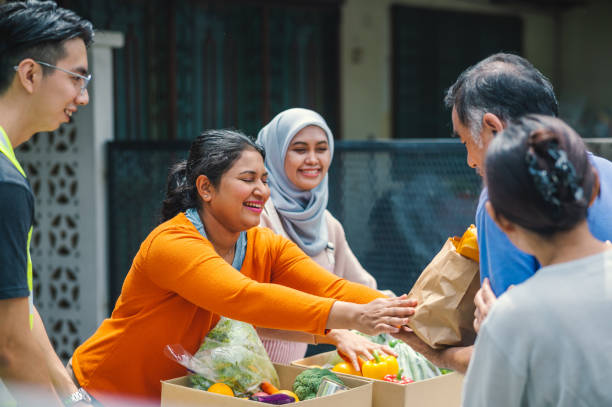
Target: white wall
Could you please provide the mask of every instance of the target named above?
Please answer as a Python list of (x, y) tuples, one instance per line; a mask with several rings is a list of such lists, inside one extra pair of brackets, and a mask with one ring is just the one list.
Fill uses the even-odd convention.
[(391, 138), (391, 96), (391, 5), (396, 4), (488, 13), (518, 15), (523, 17), (524, 25), (524, 46), (525, 56), (545, 74), (555, 81), (554, 46), (554, 16), (538, 11), (520, 9), (516, 7), (504, 7), (479, 4), (477, 0), (468, 1), (454, 0), (346, 0), (343, 6), (341, 17), (341, 90), (342, 138), (349, 139)]

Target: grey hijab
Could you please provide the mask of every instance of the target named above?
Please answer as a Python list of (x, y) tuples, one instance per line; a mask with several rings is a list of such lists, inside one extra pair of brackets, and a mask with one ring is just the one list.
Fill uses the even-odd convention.
[(325, 212), (328, 201), (328, 178), (327, 174), (317, 187), (309, 191), (299, 189), (289, 180), (284, 170), (284, 165), (287, 149), (292, 139), (299, 131), (308, 126), (313, 125), (317, 126), (324, 130), (328, 139), (331, 157), (334, 149), (333, 136), (324, 119), (316, 112), (301, 108), (293, 108), (279, 114), (259, 132), (257, 142), (263, 146), (266, 152), (265, 165), (268, 172), (268, 181), (271, 191), (271, 199), (276, 209), (288, 235), (307, 255), (313, 256), (319, 253), (328, 245), (328, 232), (325, 217)]

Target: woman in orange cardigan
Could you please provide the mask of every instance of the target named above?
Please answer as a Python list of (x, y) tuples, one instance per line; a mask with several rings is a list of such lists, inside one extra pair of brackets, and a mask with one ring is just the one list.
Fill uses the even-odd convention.
[(194, 354), (203, 339), (222, 315), (260, 327), (301, 331), (323, 336), (328, 329), (351, 328), (370, 334), (398, 332), (398, 326), (405, 325), (414, 311), (415, 302), (404, 297), (386, 298), (375, 290), (339, 278), (320, 267), (289, 240), (258, 226), (261, 212), (270, 193), (267, 184), (263, 150), (242, 134), (230, 131), (207, 131), (193, 141), (187, 161), (176, 166), (170, 174), (167, 194), (162, 211), (164, 222), (152, 231), (142, 244), (133, 262), (112, 315), (102, 323), (94, 335), (76, 349), (71, 363), (77, 382), (103, 404), (116, 396), (134, 397), (159, 401), (161, 390), (160, 381), (184, 375), (184, 368), (164, 356), (163, 349), (168, 344), (181, 344)]

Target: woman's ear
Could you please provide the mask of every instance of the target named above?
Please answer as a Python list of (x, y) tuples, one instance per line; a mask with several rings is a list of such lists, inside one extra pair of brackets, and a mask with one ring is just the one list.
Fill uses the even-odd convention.
[(592, 166), (591, 165), (591, 170), (593, 171), (595, 179), (594, 180), (594, 184), (592, 190), (590, 201), (588, 206), (590, 207), (594, 202), (599, 195), (600, 193), (600, 186), (599, 177), (596, 169)]
[(502, 231), (507, 234), (513, 232), (516, 228), (514, 224), (496, 212), (490, 202), (488, 200), (485, 204), (485, 208), (490, 216)]
[(199, 175), (196, 180), (196, 188), (199, 195), (203, 202), (209, 202), (212, 198), (213, 187), (210, 181), (206, 175)]

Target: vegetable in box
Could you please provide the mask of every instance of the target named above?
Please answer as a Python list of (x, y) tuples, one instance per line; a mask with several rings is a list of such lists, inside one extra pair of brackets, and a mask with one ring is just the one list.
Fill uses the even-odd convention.
[(247, 396), (257, 391), (262, 382), (267, 382), (279, 387), (279, 378), (253, 326), (247, 323), (222, 317), (216, 326), (208, 334), (194, 357), (199, 361), (204, 369), (199, 369), (197, 373), (191, 377), (193, 387), (206, 391), (213, 382), (220, 382), (230, 385), (237, 397)]

